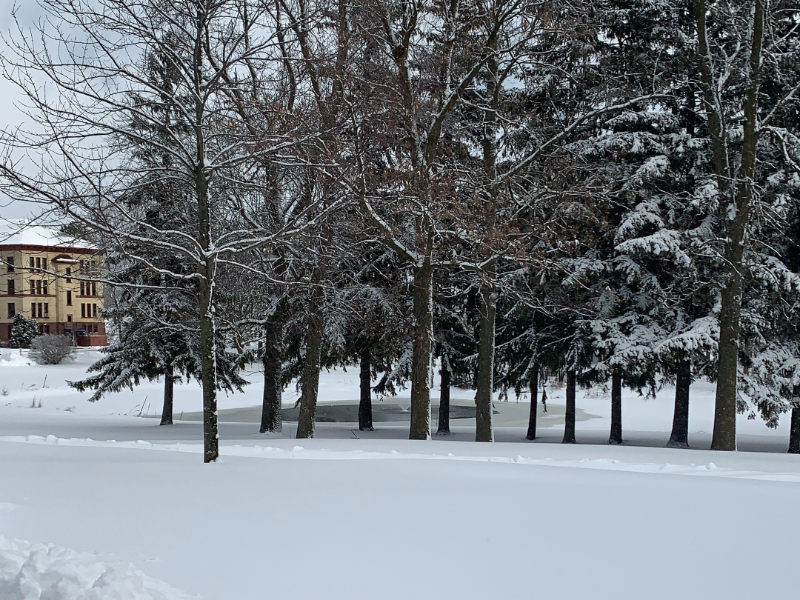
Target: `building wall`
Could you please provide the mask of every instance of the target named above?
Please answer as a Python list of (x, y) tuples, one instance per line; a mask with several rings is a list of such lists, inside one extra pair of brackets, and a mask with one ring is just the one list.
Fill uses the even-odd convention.
[(26, 318), (35, 318), (43, 333), (61, 334), (70, 331), (98, 334), (98, 343), (105, 343), (105, 325), (102, 317), (103, 303), (103, 287), (100, 281), (102, 270), (102, 254), (86, 248), (20, 246), (0, 245), (0, 342), (7, 342), (10, 338), (10, 327), (16, 313), (22, 312)]

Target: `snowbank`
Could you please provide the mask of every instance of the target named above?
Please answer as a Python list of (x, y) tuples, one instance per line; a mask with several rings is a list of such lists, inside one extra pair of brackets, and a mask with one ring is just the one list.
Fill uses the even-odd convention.
[(98, 556), (52, 545), (34, 544), (21, 540), (9, 540), (0, 534), (0, 600), (185, 600), (191, 597), (163, 582), (147, 576), (130, 563), (102, 561)]
[(26, 356), (23, 356), (21, 350), (0, 350), (0, 367), (14, 367), (31, 366), (35, 363)]

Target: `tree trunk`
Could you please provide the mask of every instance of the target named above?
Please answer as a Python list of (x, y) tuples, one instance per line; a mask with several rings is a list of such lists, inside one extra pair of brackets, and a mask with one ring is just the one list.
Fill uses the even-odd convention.
[(493, 442), (493, 409), (492, 405), (495, 338), (495, 332), (496, 294), (485, 288), (482, 292), (482, 307), (480, 319), (480, 324), (477, 373), (476, 410), (476, 442)]
[(795, 405), (792, 409), (791, 418), (789, 447), (788, 452), (793, 453), (800, 454), (800, 407)]
[(567, 372), (566, 393), (565, 422), (565, 428), (562, 443), (576, 443), (575, 430), (576, 393), (576, 376), (575, 371), (571, 370)]
[(611, 426), (610, 431), (609, 444), (622, 444), (622, 374), (618, 369), (614, 369), (612, 373), (611, 404)]
[[(204, 446), (204, 463), (214, 462), (219, 457), (219, 444), (217, 402), (217, 375), (214, 303), (213, 294), (216, 264), (212, 256), (206, 259), (201, 271), (202, 279), (199, 286), (198, 300), (200, 317), (200, 347), (201, 379), (203, 402)], [(210, 220), (207, 183), (203, 169), (199, 166), (197, 180), (201, 246), (208, 251), (211, 247)]]
[[(711, 449), (729, 451), (736, 450), (736, 418), (738, 350), (743, 282), (743, 258), (745, 238), (753, 195), (759, 133), (757, 125), (758, 113), (758, 100), (761, 78), (765, 10), (763, 0), (754, 0), (752, 31), (749, 36), (749, 62), (742, 114), (744, 118), (741, 158), (738, 162), (730, 156), (724, 126), (724, 116), (719, 105), (719, 82), (713, 70), (714, 61), (708, 42), (706, 18), (708, 11), (705, 0), (693, 0), (698, 37), (698, 60), (711, 139), (712, 161), (715, 167), (719, 190), (721, 221), (725, 226), (721, 236), (725, 239), (724, 258), (721, 269), (722, 281), (715, 415)], [(730, 168), (739, 162), (738, 174)], [(735, 182), (735, 189), (731, 189), (730, 182)]]
[(691, 374), (691, 362), (687, 360), (683, 360), (677, 364), (675, 402), (672, 431), (667, 447), (688, 448), (688, 426)]
[(321, 363), (321, 354), (323, 330), (323, 321), (322, 314), (324, 295), (324, 291), (321, 285), (322, 277), (318, 276), (314, 278), (315, 283), (308, 309), (308, 326), (306, 336), (306, 353), (301, 376), (301, 389), (300, 408), (296, 438), (313, 438), (315, 430), (315, 415), (317, 404)]
[(263, 346), (262, 362), (264, 370), (264, 380), (263, 401), (260, 433), (278, 433), (282, 431), (282, 417), (281, 413), (282, 401), (282, 368), (281, 345), (283, 330), (282, 314), (279, 313), (279, 308), (267, 319), (265, 327), (265, 338)]
[(193, 58), (194, 114), (195, 121), (194, 130), (196, 150), (194, 170), (194, 179), (198, 213), (198, 242), (204, 258), (199, 266), (198, 309), (200, 320), (200, 347), (201, 379), (203, 403), (204, 443), (204, 463), (214, 462), (219, 457), (219, 444), (217, 402), (217, 374), (214, 299), (213, 294), (216, 275), (216, 255), (213, 250), (209, 184), (210, 173), (207, 169), (206, 160), (205, 133), (203, 126), (205, 109), (202, 82), (203, 55), (202, 36), (205, 25), (206, 14), (201, 6), (196, 6), (197, 27)]
[(371, 359), (369, 347), (362, 350), (360, 360), (360, 397), (358, 413), (359, 427), (359, 431), (374, 431), (373, 422), (371, 392)]
[(174, 374), (172, 366), (169, 366), (164, 376), (164, 392), (162, 413), (160, 425), (173, 425), (174, 386)]
[(711, 450), (732, 451), (736, 449), (736, 408), (738, 359), (741, 299), (743, 283), (742, 275), (737, 267), (728, 270), (728, 282), (721, 292), (720, 331), (718, 350), (717, 383), (715, 401), (715, 414)]
[(528, 440), (535, 440), (536, 438), (538, 399), (538, 388), (540, 367), (538, 363), (535, 363), (532, 368), (530, 380), (529, 384), (530, 388), (530, 396), (531, 402), (528, 428), (526, 438)]
[(409, 439), (423, 440), (430, 439), (430, 361), (433, 332), (432, 327), (432, 266), (427, 258), (423, 265), (415, 271), (413, 285), (413, 310), (414, 318), (411, 383), (411, 422)]
[(450, 371), (448, 367), (447, 358), (443, 355), (441, 359), (440, 382), (440, 397), (437, 435), (450, 435)]
[(215, 326), (209, 286), (201, 284), (201, 298), (202, 316), (200, 324), (200, 342), (201, 378), (203, 401), (204, 442), (204, 463), (213, 462), (219, 457), (219, 442), (217, 404), (217, 373), (215, 339)]

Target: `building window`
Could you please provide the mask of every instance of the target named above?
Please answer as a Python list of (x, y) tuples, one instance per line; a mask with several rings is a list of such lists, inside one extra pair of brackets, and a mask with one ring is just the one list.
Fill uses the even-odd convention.
[(97, 304), (92, 304), (92, 316), (93, 318), (97, 318)]
[(43, 313), (44, 318), (49, 318), (49, 303), (44, 303), (43, 307), (44, 315)]
[(49, 324), (45, 324), (43, 327), (43, 333), (46, 335), (50, 334), (50, 326)]
[(40, 257), (36, 257), (35, 260), (35, 266), (37, 270), (41, 270), (41, 259)]
[(16, 316), (16, 312), (15, 303), (8, 303), (7, 307), (8, 309), (8, 318), (13, 318)]
[(9, 279), (8, 282), (8, 295), (14, 295), (16, 294), (15, 289), (15, 280), (13, 279)]
[(67, 321), (68, 323), (72, 323), (73, 319), (72, 315), (70, 314), (71, 315), (67, 315)]
[(14, 266), (15, 265), (13, 256), (9, 256), (6, 260), (7, 266), (7, 273), (11, 273), (15, 271)]
[(71, 291), (67, 291), (66, 294), (66, 300), (67, 306), (72, 306), (72, 293)]
[(97, 289), (96, 282), (93, 281), (91, 284), (91, 295), (93, 296), (97, 296)]
[(68, 267), (66, 269), (66, 281), (67, 283), (71, 283), (71, 269), (72, 268)]
[(35, 262), (34, 257), (30, 257), (30, 269), (35, 269)]
[(48, 281), (46, 280), (44, 280), (42, 284), (43, 291), (43, 295), (48, 295)]
[(85, 303), (81, 303), (81, 316), (82, 318), (86, 318), (86, 305)]
[(31, 306), (31, 318), (36, 318), (36, 303), (32, 303)]
[(80, 284), (80, 294), (81, 296), (85, 296), (85, 282), (81, 281)]
[(37, 306), (38, 317), (41, 318), (43, 318), (43, 305), (42, 303), (38, 303)]
[(41, 295), (42, 293), (42, 281), (40, 280), (36, 280), (36, 295)]
[(47, 270), (48, 264), (48, 259), (46, 258), (42, 258), (42, 268), (43, 270)]
[(30, 291), (31, 295), (35, 295), (35, 283), (34, 279), (29, 281), (30, 285)]

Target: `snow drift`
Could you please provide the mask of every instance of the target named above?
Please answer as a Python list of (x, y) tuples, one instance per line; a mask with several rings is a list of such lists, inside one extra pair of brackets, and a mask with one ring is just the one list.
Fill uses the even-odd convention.
[(9, 540), (0, 534), (0, 600), (188, 600), (190, 596), (160, 581), (147, 576), (130, 563), (115, 561), (105, 562), (97, 555), (77, 551), (49, 544), (34, 544), (21, 540)]

